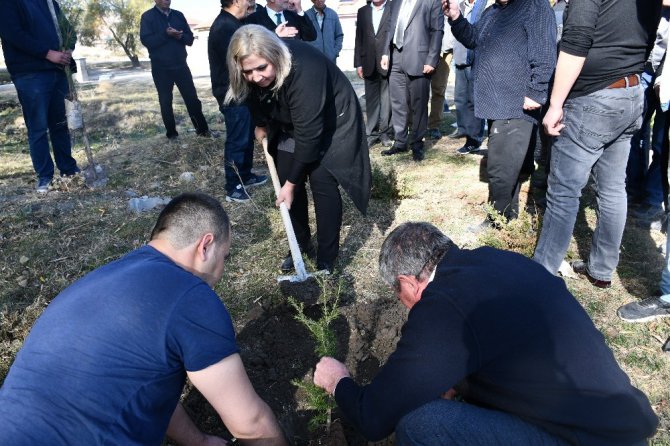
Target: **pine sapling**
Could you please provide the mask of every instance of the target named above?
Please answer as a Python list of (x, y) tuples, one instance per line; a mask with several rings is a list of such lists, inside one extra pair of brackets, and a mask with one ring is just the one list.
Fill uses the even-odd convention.
[[(337, 348), (337, 340), (334, 332), (331, 327), (332, 322), (340, 316), (339, 299), (342, 287), (341, 280), (335, 287), (322, 278), (318, 278), (319, 284), (322, 291), (317, 303), (321, 309), (321, 315), (316, 321), (306, 316), (304, 303), (297, 301), (294, 297), (289, 297), (289, 303), (296, 311), (295, 319), (302, 323), (308, 330), (316, 343), (315, 352), (319, 357), (326, 356), (335, 356)], [(309, 427), (312, 431), (325, 423), (326, 431), (330, 430), (332, 410), (335, 406), (334, 398), (311, 382), (300, 381), (296, 379), (291, 382), (307, 394), (306, 405), (315, 411), (315, 415), (309, 420)]]

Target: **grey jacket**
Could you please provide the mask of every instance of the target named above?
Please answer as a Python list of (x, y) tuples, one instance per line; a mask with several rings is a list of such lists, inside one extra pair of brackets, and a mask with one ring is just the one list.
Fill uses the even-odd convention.
[(315, 9), (311, 8), (305, 12), (305, 16), (309, 18), (317, 34), (316, 40), (307, 42), (318, 49), (328, 57), (331, 61), (335, 62), (342, 48), (344, 34), (337, 13), (332, 9), (325, 7), (324, 12), (323, 26), (319, 26)]

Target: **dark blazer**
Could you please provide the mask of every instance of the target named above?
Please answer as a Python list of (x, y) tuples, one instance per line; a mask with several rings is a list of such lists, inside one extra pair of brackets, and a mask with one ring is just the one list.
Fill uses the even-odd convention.
[[(314, 41), (318, 35), (311, 22), (306, 15), (301, 16), (296, 13), (289, 10), (284, 10), (283, 12), (287, 25), (293, 27), (297, 28), (298, 32), (296, 39), (306, 41)], [(277, 25), (268, 15), (265, 7), (259, 5), (254, 13), (248, 16), (243, 22), (245, 24), (255, 24), (263, 26), (272, 31), (274, 31)]]
[[(2, 10), (0, 17), (0, 38), (5, 62), (10, 75), (47, 71), (63, 71), (63, 66), (47, 61), (46, 56), (49, 50), (59, 51), (60, 47), (55, 25), (46, 2), (42, 1), (13, 0), (1, 2)], [(74, 29), (67, 20), (57, 3), (54, 3), (55, 11), (64, 29), (63, 35), (69, 49), (74, 49), (76, 40), (76, 34)], [(70, 67), (76, 69), (76, 65), (73, 57)]]
[[(429, 65), (436, 68), (441, 50), (441, 42), (444, 31), (444, 17), (442, 12), (440, 0), (416, 0), (415, 4), (406, 29), (403, 47), (408, 49), (403, 55), (402, 71), (411, 76), (423, 76), (423, 65)], [(404, 0), (395, 0), (391, 2), (391, 15), (387, 40), (389, 47), (393, 44), (393, 38), (400, 8)]]
[(358, 99), (350, 81), (323, 53), (306, 43), (295, 40), (285, 40), (293, 58), (290, 72), (275, 97), (268, 89), (252, 86), (247, 102), (257, 126), (266, 127), (268, 135), (268, 149), (271, 154), (276, 155), (280, 135), (285, 132), (295, 140), (294, 159), (305, 165), (319, 162), (334, 176), (361, 212), (365, 214), (370, 194), (371, 180), (370, 163), (363, 117)]
[(391, 0), (387, 0), (376, 35), (374, 31), (372, 21), (372, 9), (369, 4), (364, 6), (359, 9), (357, 14), (355, 44), (354, 55), (354, 67), (362, 67), (364, 77), (368, 77), (373, 75), (375, 70), (384, 76), (387, 76), (387, 70), (382, 69), (380, 62), (383, 55), (388, 53), (387, 44), (388, 46), (387, 36), (389, 31), (389, 27), (391, 12)]

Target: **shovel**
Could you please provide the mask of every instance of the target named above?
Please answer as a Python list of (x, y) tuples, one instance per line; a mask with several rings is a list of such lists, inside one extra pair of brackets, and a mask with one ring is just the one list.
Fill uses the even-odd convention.
[[(280, 212), (286, 232), (296, 275), (284, 275), (277, 278), (278, 282), (288, 281), (291, 282), (303, 282), (314, 275), (306, 272), (303, 259), (295, 234), (290, 217), (288, 208), (284, 202), (280, 203)], [(269, 154), (267, 147), (267, 139), (263, 138), (262, 143), (263, 148), (276, 196), (279, 196), (281, 188), (273, 157)]]

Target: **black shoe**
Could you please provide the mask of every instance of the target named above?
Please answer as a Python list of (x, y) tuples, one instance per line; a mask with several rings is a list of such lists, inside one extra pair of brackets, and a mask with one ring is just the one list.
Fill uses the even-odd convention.
[(590, 283), (596, 287), (605, 289), (611, 287), (611, 281), (597, 279), (592, 277), (588, 271), (588, 268), (586, 262), (579, 260), (570, 263), (574, 272), (581, 275), (585, 276)]
[(388, 135), (384, 134), (382, 134), (379, 139), (380, 139), (381, 143), (384, 147), (390, 147), (393, 145), (393, 141), (392, 140)]
[(467, 137), (464, 146), (456, 150), (457, 154), (465, 155), (474, 153), (479, 152), (481, 143), (473, 138)]
[(448, 137), (454, 139), (458, 139), (467, 137), (467, 135), (460, 132), (459, 131), (458, 129), (457, 129), (452, 132), (452, 133), (448, 135)]
[(478, 235), (483, 232), (490, 229), (497, 230), (501, 228), (488, 218), (487, 217), (484, 221), (478, 224), (468, 226), (467, 231), (473, 234)]
[(374, 145), (379, 142), (379, 138), (374, 136), (368, 136), (367, 138), (367, 142), (368, 148), (372, 147)]
[[(294, 264), (292, 256), (290, 250), (287, 255), (282, 262), (281, 267), (280, 266), (281, 271), (286, 273), (290, 272), (294, 270)], [(310, 259), (314, 259), (316, 255), (316, 251), (313, 245), (310, 244), (307, 250), (301, 250), (302, 254)]]
[(321, 261), (317, 261), (317, 271), (323, 271), (324, 273), (329, 275), (333, 273), (334, 267), (334, 262)]
[(412, 159), (417, 162), (423, 161), (425, 158), (425, 153), (424, 149), (418, 149), (412, 151)]
[(659, 297), (650, 297), (637, 302), (632, 302), (622, 306), (617, 311), (617, 315), (623, 320), (629, 322), (645, 322), (664, 317), (670, 317), (670, 304)]
[(384, 150), (380, 153), (384, 156), (389, 156), (394, 155), (399, 153), (403, 153), (408, 151), (408, 147), (404, 147), (402, 148), (398, 147), (394, 144), (390, 149)]
[(220, 137), (220, 133), (215, 131), (205, 131), (207, 132), (197, 133), (198, 138), (199, 137), (206, 138), (217, 139)]
[(284, 258), (280, 267), (280, 270), (285, 273), (291, 272), (294, 268), (294, 264), (292, 256), (290, 250), (288, 254), (285, 258)]
[(68, 172), (63, 172), (61, 173), (61, 177), (71, 177), (76, 175), (80, 173), (82, 171), (77, 167), (74, 168), (74, 169)]
[(439, 129), (435, 128), (431, 128), (433, 129), (428, 129), (427, 133), (428, 135), (428, 139), (435, 140), (439, 140), (442, 136), (442, 135)]

